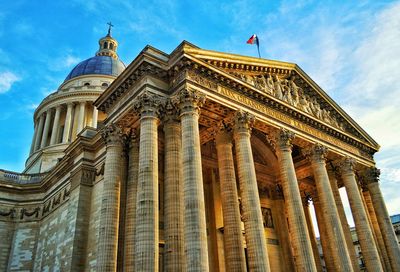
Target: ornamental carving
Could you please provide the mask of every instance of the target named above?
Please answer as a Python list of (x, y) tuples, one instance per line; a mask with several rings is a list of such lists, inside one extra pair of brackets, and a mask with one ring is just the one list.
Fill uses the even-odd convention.
[(281, 129), (277, 131), (275, 136), (276, 144), (280, 149), (290, 148), (291, 150), (292, 146), (292, 142), (295, 136), (295, 133), (286, 129)]
[(236, 112), (234, 116), (234, 130), (237, 132), (250, 132), (255, 122), (255, 116), (247, 112), (245, 112), (241, 110), (240, 110)]
[(160, 96), (151, 93), (147, 91), (146, 91), (139, 96), (138, 96), (133, 106), (134, 111), (141, 116), (141, 117), (146, 116), (158, 117), (160, 112), (160, 106), (162, 105), (162, 101)]
[(354, 173), (355, 160), (353, 158), (349, 157), (345, 157), (335, 162), (335, 165), (337, 169), (340, 174), (347, 174)]
[(378, 182), (379, 180), (380, 173), (380, 169), (379, 169), (375, 167), (371, 167), (365, 170), (364, 169), (363, 175), (365, 180), (367, 184), (375, 182)]
[(160, 110), (160, 115), (162, 116), (164, 124), (165, 123), (173, 122), (177, 122), (179, 121), (180, 109), (175, 105), (173, 100), (170, 98), (169, 97), (161, 107)]
[(267, 94), (271, 95), (278, 99), (283, 101), (319, 119), (332, 126), (345, 131), (344, 124), (339, 121), (337, 116), (334, 115), (330, 110), (323, 107), (317, 97), (307, 94), (304, 89), (298, 86), (295, 82), (293, 77), (288, 79), (284, 78), (280, 78), (276, 75), (272, 76), (271, 74), (251, 75), (240, 73), (233, 73), (233, 75), (252, 86), (262, 91)]
[(307, 158), (313, 162), (322, 162), (326, 160), (326, 156), (328, 152), (328, 148), (320, 144), (314, 144), (316, 145), (309, 146), (303, 149), (302, 152)]
[(110, 124), (102, 129), (101, 133), (102, 137), (107, 145), (111, 145), (122, 144), (122, 133), (121, 128), (114, 124)]
[(203, 104), (204, 104), (206, 99), (206, 95), (198, 91), (192, 89), (186, 88), (185, 88), (172, 97), (171, 100), (174, 105), (178, 105), (182, 113), (185, 112), (198, 111)]

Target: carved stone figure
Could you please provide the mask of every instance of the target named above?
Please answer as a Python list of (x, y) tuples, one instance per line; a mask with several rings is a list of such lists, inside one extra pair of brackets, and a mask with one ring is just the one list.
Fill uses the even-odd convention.
[(275, 97), (279, 99), (283, 99), (283, 88), (281, 83), (280, 80), (276, 74), (275, 76), (274, 88), (275, 90)]

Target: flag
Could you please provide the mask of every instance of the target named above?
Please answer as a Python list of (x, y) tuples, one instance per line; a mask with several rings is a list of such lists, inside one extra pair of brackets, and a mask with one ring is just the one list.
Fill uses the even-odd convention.
[(261, 57), (259, 47), (259, 40), (256, 34), (254, 34), (248, 39), (247, 44), (255, 44), (257, 45), (257, 49), (259, 57), (260, 59)]
[(254, 34), (248, 39), (247, 44), (254, 44), (259, 45), (259, 41), (257, 36), (258, 35)]

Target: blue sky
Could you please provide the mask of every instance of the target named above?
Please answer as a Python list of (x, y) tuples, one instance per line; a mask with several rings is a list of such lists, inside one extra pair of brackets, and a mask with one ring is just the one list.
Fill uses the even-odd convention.
[(149, 44), (169, 54), (182, 40), (186, 40), (202, 48), (253, 56), (257, 56), (256, 46), (246, 45), (246, 40), (254, 33), (259, 35), (261, 54), (264, 58), (295, 62), (308, 74), (362, 126), (381, 146), (381, 150), (376, 156), (377, 166), (382, 169), (381, 185), (390, 214), (400, 213), (400, 115), (397, 111), (400, 106), (400, 2), (396, 1), (193, 1), (111, 1), (95, 0), (41, 1), (39, 6), (38, 1), (3, 1), (0, 13), (0, 107), (2, 111), (0, 118), (0, 169), (22, 171), (30, 147), (33, 130), (32, 118), (34, 110), (44, 97), (56, 90), (76, 63), (95, 55), (98, 39), (106, 34), (108, 20), (114, 24), (113, 35), (119, 42), (119, 56), (128, 65), (145, 45)]

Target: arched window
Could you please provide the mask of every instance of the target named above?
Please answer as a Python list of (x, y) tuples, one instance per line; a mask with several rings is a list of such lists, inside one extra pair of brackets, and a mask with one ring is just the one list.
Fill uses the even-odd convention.
[(108, 42), (105, 42), (103, 46), (104, 49), (107, 49), (108, 45)]
[(90, 83), (89, 82), (85, 82), (84, 85), (85, 86), (90, 86)]
[(112, 49), (113, 49), (114, 45), (115, 44), (111, 43), (110, 44), (109, 48)]
[(103, 88), (104, 87), (108, 87), (109, 86), (108, 83), (102, 83)]

